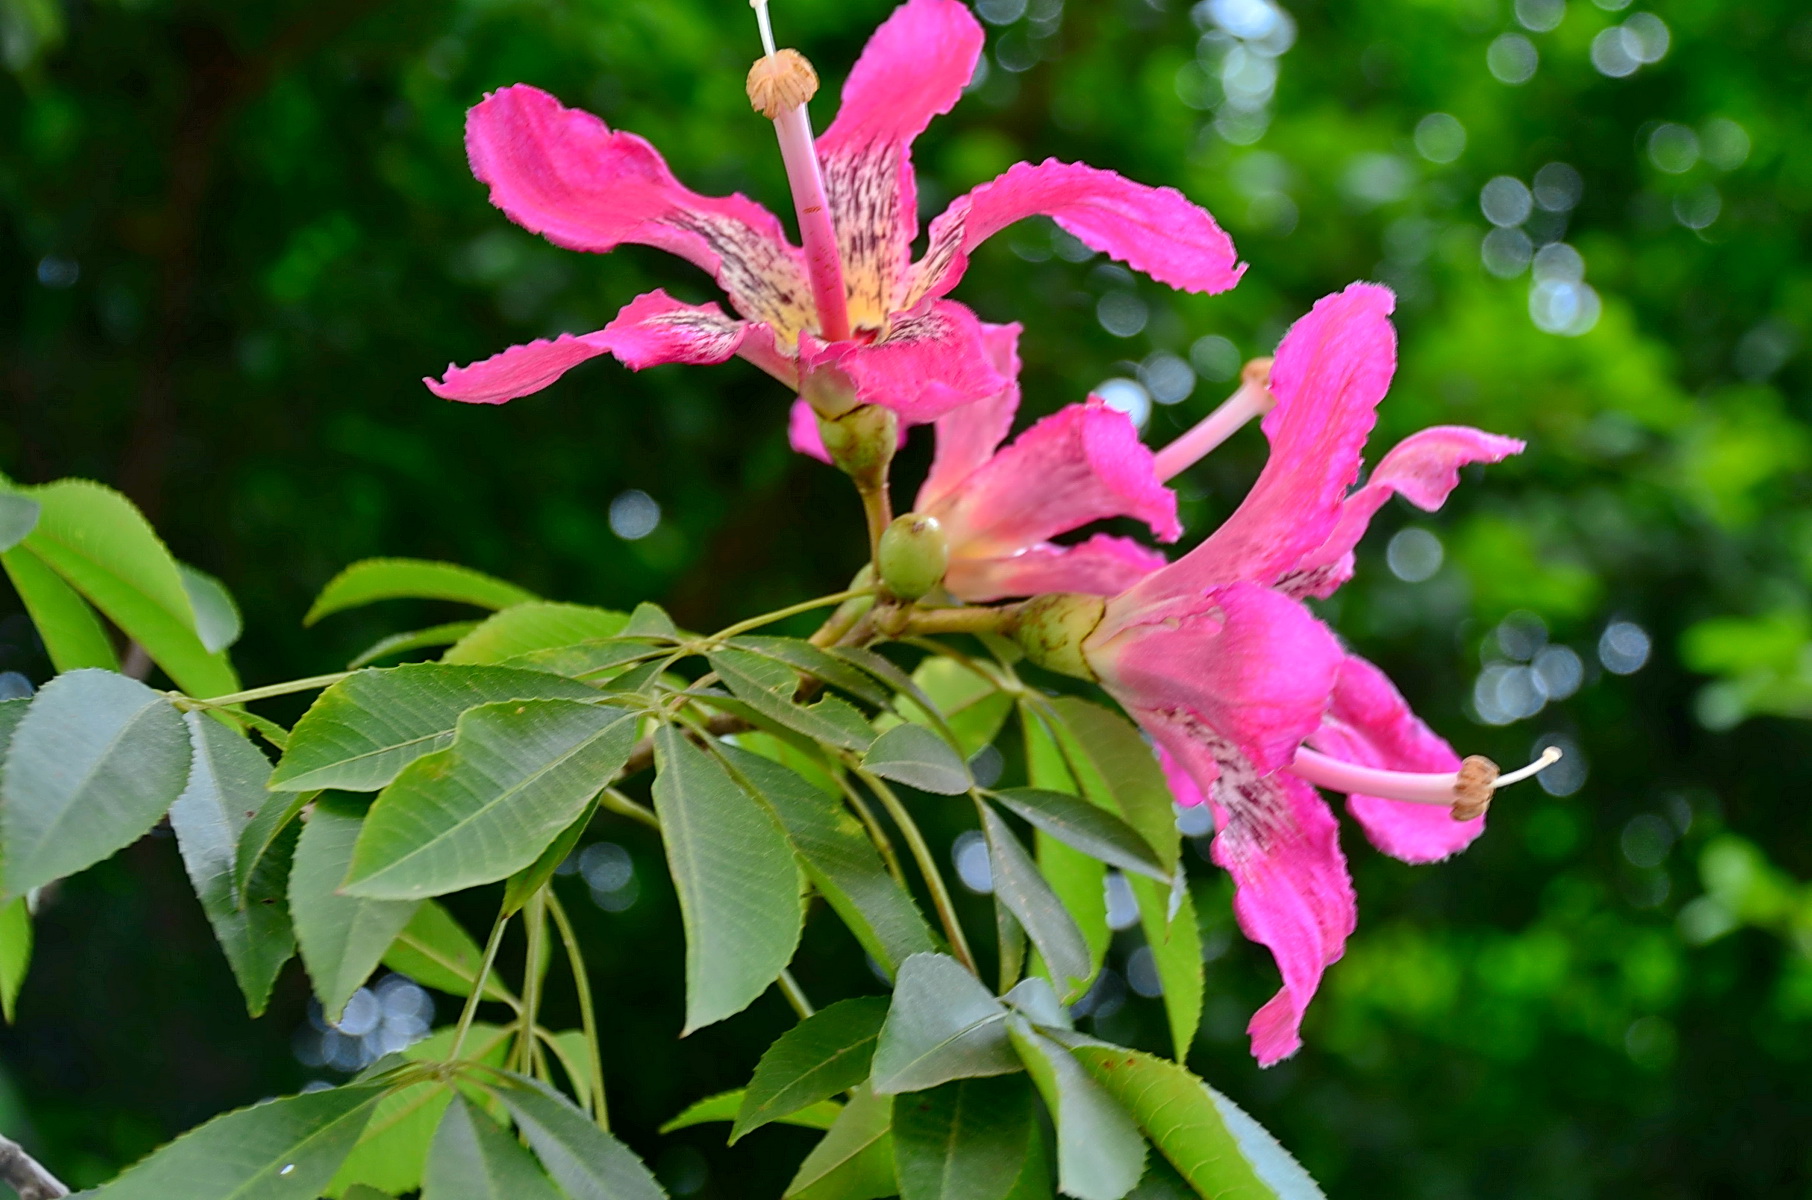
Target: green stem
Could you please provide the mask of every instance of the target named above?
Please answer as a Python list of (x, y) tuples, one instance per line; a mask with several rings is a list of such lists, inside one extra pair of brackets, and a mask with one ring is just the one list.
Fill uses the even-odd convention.
[(802, 1021), (814, 1015), (815, 1009), (788, 968), (782, 969), (777, 981), (782, 993)]
[(458, 1022), (449, 1056), (454, 1062), (459, 1059), (474, 1020), (477, 1008), (493, 969), (503, 936), (509, 923), (509, 914), (500, 911), (487, 941), (480, 967), (476, 975), (473, 989), (465, 1004)]
[(565, 946), (581, 1012), (582, 1027), (589, 1051), (593, 1076), (590, 1090), (593, 1115), (601, 1130), (608, 1132), (609, 1122), (602, 1065), (601, 1043), (589, 978), (575, 931), (563, 907), (550, 886), (547, 891), (548, 911)]
[(209, 698), (199, 698), (197, 702), (210, 706), (226, 706), (305, 691), (323, 689), (346, 678), (356, 672), (346, 671), (306, 678)]
[(875, 589), (871, 586), (851, 589), (806, 601), (736, 623), (712, 635), (709, 642), (718, 643), (744, 632), (802, 613), (840, 604), (858, 597), (874, 594)]
[(841, 772), (834, 772), (837, 781), (849, 802), (866, 828), (889, 873), (901, 886), (905, 888), (905, 877), (891, 840), (871, 808)]
[(856, 486), (861, 499), (868, 528), (870, 561), (878, 565), (879, 545), (881, 537), (893, 519), (890, 491), (887, 480), (887, 472), (879, 472), (879, 478), (867, 481), (856, 479)]
[(529, 898), (523, 910), (527, 931), (527, 955), (524, 974), (523, 1009), (519, 1019), (517, 1037), (513, 1050), (518, 1074), (531, 1074), (534, 1068), (534, 1031), (537, 1024), (545, 973), (546, 921), (545, 885)]
[(996, 607), (978, 606), (906, 610), (904, 626), (898, 636), (935, 634), (996, 632), (1018, 610), (1016, 604)]
[(660, 821), (654, 812), (623, 794), (615, 788), (606, 788), (600, 798), (600, 807), (628, 817), (658, 832), (660, 828)]
[(973, 973), (978, 973), (976, 963), (956, 915), (952, 899), (928, 844), (908, 811), (889, 786), (877, 776), (858, 770), (863, 782), (877, 795), (905, 838), (930, 892), (933, 903), (955, 956)]

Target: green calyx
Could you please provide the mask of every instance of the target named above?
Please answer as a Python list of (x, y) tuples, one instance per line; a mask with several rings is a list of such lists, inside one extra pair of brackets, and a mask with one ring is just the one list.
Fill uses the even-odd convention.
[(1044, 668), (1091, 681), (1097, 679), (1084, 656), (1083, 644), (1099, 625), (1104, 615), (1106, 602), (1102, 597), (1071, 593), (1052, 593), (1026, 601), (1002, 630), (1018, 644), (1032, 662)]
[(877, 563), (881, 580), (890, 592), (904, 600), (916, 600), (930, 592), (942, 582), (949, 560), (947, 539), (936, 517), (918, 513), (906, 513), (891, 522), (880, 537)]
[(881, 478), (898, 447), (899, 431), (897, 416), (890, 410), (874, 405), (859, 405), (835, 417), (819, 416), (819, 428), (827, 453), (838, 467), (857, 481)]

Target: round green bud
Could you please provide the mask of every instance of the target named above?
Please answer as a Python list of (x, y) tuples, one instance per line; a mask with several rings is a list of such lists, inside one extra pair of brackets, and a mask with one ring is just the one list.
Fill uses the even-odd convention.
[(819, 428), (827, 452), (834, 464), (858, 481), (879, 479), (896, 452), (899, 442), (898, 418), (893, 411), (876, 405), (860, 405), (836, 417), (819, 416)]
[(926, 514), (908, 513), (897, 517), (883, 532), (879, 540), (878, 565), (882, 582), (894, 595), (909, 601), (916, 600), (930, 592), (941, 583), (948, 565), (947, 539), (937, 519)]
[(1103, 597), (1071, 593), (1053, 593), (1027, 600), (1003, 629), (1024, 651), (1030, 661), (1049, 670), (1093, 681), (1096, 677), (1085, 658), (1083, 644), (1099, 625), (1105, 612), (1106, 601)]

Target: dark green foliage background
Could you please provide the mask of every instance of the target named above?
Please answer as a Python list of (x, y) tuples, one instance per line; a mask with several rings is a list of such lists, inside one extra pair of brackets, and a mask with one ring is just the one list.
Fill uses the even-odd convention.
[[(1298, 0), (1267, 134), (1251, 147), (1227, 144), (1175, 85), (1202, 32), (1181, 0), (1071, 0), (1047, 38), (1025, 19), (990, 30), (990, 78), (919, 144), (926, 212), (1020, 158), (1075, 157), (1184, 190), (1219, 215), (1253, 268), (1235, 293), (1204, 300), (1137, 283), (1152, 317), (1134, 338), (1111, 337), (1095, 317), (1115, 272), (1051, 255), (1049, 228), (1027, 223), (987, 246), (958, 294), (988, 319), (1025, 322), (1027, 412), (1046, 413), (1147, 356), (1216, 332), (1256, 355), (1319, 295), (1362, 277), (1399, 287), (1403, 362), (1377, 445), (1427, 423), (1465, 422), (1530, 439), (1530, 454), (1474, 478), (1435, 519), (1390, 507), (1360, 552), (1360, 578), (1325, 610), (1460, 748), (1519, 763), (1540, 734), (1560, 733), (1583, 747), (1590, 775), (1578, 794), (1508, 793), (1485, 840), (1455, 862), (1412, 869), (1346, 835), (1362, 903), (1359, 932), (1313, 1008), (1298, 1058), (1262, 1073), (1245, 1053), (1244, 1018), (1276, 985), (1268, 957), (1239, 941), (1209, 965), (1210, 1006), (1191, 1065), (1258, 1115), (1338, 1197), (1803, 1196), (1812, 1185), (1812, 888), (1812, 752), (1805, 722), (1768, 716), (1710, 732), (1692, 703), (1706, 681), (1680, 665), (1683, 631), (1707, 617), (1785, 615), (1785, 640), (1738, 642), (1769, 669), (1799, 653), (1811, 559), (1812, 370), (1790, 347), (1812, 333), (1812, 20), (1797, 0), (1661, 0), (1670, 52), (1625, 80), (1590, 65), (1592, 36), (1626, 15), (1570, 0), (1530, 83), (1511, 88), (1487, 72), (1487, 45), (1517, 24), (1498, 0)], [(310, 596), (346, 561), (382, 553), (458, 559), (556, 597), (617, 606), (652, 597), (700, 628), (841, 586), (858, 563), (859, 515), (842, 479), (784, 447), (785, 395), (751, 368), (580, 369), (547, 392), (494, 410), (436, 401), (417, 379), (538, 335), (596, 327), (649, 286), (704, 300), (709, 281), (652, 251), (585, 257), (548, 247), (493, 212), (463, 163), (461, 115), (486, 89), (528, 80), (653, 140), (692, 186), (786, 204), (773, 139), (741, 94), (756, 39), (744, 0), (0, 0), (0, 279), (0, 469), (28, 483), (81, 474), (118, 484), (148, 509), (177, 554), (228, 581), (253, 630), (235, 654), (250, 684), (333, 668), (381, 634), (456, 615), (394, 604), (299, 627)], [(17, 1026), (0, 1035), (0, 1123), (78, 1183), (92, 1182), (191, 1123), (308, 1080), (289, 1050), (307, 992), (293, 966), (267, 1018), (248, 1022), (168, 840), (151, 838), (49, 898)], [(788, 1017), (777, 999), (679, 1043), (681, 944), (657, 849), (635, 829), (610, 827), (638, 855), (644, 899), (623, 915), (598, 912), (575, 886), (604, 1012), (613, 1109), (627, 1138), (675, 1181), (720, 1197), (777, 1194), (808, 1137), (771, 1129), (726, 1152), (712, 1126), (660, 1140), (653, 1128), (695, 1097), (738, 1084)], [(1559, 160), (1579, 167), (1586, 186), (1568, 230), (1605, 311), (1585, 337), (1561, 339), (1531, 325), (1527, 277), (1500, 281), (1481, 269), (1479, 187)], [(1524, 609), (1589, 661), (1609, 619), (1637, 620), (1655, 639), (1650, 665), (1628, 678), (1591, 671), (1580, 694), (1506, 729), (1478, 725), (1464, 704), (1496, 623)], [(777, 0), (776, 26), (816, 60), (831, 95), (885, 3)], [(1645, 149), (1654, 122), (1739, 121), (1754, 149), (1735, 170), (1658, 171)], [(1263, 451), (1250, 431), (1180, 483), (1196, 535), (1236, 504)], [(808, 932), (801, 979), (821, 1001), (877, 989), (847, 937), (820, 919)], [(1410, 519), (1442, 536), (1448, 565), (1429, 583), (1398, 583), (1383, 563), (1388, 535)], [(654, 536), (626, 543), (608, 529), (608, 502), (627, 487), (653, 495), (665, 516)], [(1417, 155), (1412, 130), (1432, 110), (1457, 115), (1470, 139), (1450, 166)], [(1659, 867), (1637, 868), (1624, 850), (1644, 813), (1689, 826)], [(1101, 1031), (1142, 1046), (1164, 1045), (1160, 1005), (1134, 997)], [(1704, 945), (1676, 915), (1709, 888), (1738, 927)], [(47, 674), (22, 615), (0, 623), (0, 667)], [(1206, 412), (1225, 385), (1208, 382), (1151, 421), (1157, 443)], [(1715, 186), (1722, 214), (1700, 233), (1674, 220), (1674, 195)], [(39, 284), (46, 256), (80, 264), (73, 287)], [(1203, 921), (1228, 926), (1225, 889), (1210, 882)]]

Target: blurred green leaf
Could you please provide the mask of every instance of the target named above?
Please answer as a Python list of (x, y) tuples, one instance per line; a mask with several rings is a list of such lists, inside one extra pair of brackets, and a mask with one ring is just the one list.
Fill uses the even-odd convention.
[(463, 637), (441, 657), (446, 663), (496, 664), (525, 655), (619, 635), (628, 619), (627, 614), (580, 605), (537, 601), (518, 604), (498, 612)]
[(507, 1108), (544, 1168), (571, 1200), (666, 1200), (666, 1195), (644, 1165), (612, 1135), (600, 1129), (568, 1100), (540, 1084), (517, 1077), (508, 1084), (489, 1089)]
[(1091, 953), (1072, 917), (1004, 820), (985, 803), (977, 802), (991, 863), (994, 892), (1019, 923), (1059, 984), (1059, 992), (1072, 1002), (1086, 992), (1091, 968)]
[(460, 565), (407, 558), (378, 558), (355, 562), (341, 571), (323, 589), (304, 618), (304, 625), (311, 625), (330, 614), (385, 599), (417, 598), (453, 601), (490, 609), (500, 609), (538, 599), (532, 593), (509, 583)]
[(0, 554), (0, 559), (43, 642), (56, 671), (66, 672), (84, 668), (119, 670), (119, 659), (91, 604), (29, 547), (19, 546)]
[(1109, 864), (1168, 883), (1169, 876), (1150, 847), (1137, 832), (1109, 812), (1072, 794), (1040, 788), (1017, 788), (988, 793), (989, 799), (1023, 818), (1040, 831), (1069, 846)]
[[(482, 949), (448, 911), (435, 900), (423, 900), (382, 956), (382, 964), (426, 987), (459, 997), (469, 996), (475, 984), (482, 959)], [(514, 997), (494, 970), (486, 981), (485, 998), (513, 1003)]]
[(891, 1103), (863, 1086), (858, 1088), (826, 1133), (801, 1164), (784, 1194), (790, 1200), (874, 1200), (897, 1193), (890, 1132)]
[(955, 1081), (927, 1091), (894, 1097), (892, 1115), (894, 1155), (902, 1200), (1005, 1200), (1020, 1178), (1029, 1153), (1043, 1154), (1035, 1135), (1034, 1093), (1026, 1078), (1014, 1076)]
[[(663, 1134), (709, 1122), (733, 1122), (742, 1106), (746, 1092), (741, 1088), (702, 1099), (687, 1107), (684, 1111), (661, 1126), (659, 1132)], [(777, 1119), (776, 1123), (822, 1130), (828, 1130), (844, 1106), (835, 1100), (823, 1100)]]

